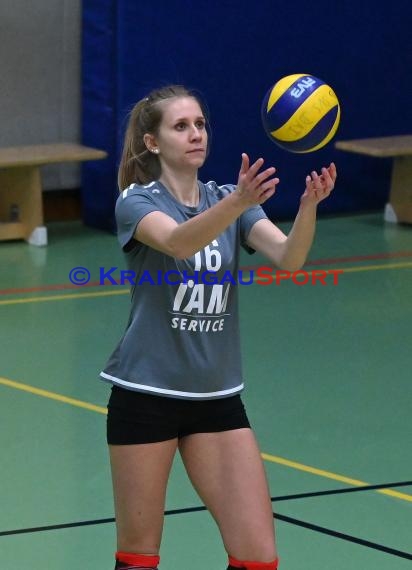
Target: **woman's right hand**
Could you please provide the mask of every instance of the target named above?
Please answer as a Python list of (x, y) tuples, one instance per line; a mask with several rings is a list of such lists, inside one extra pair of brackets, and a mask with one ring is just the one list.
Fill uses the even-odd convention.
[(249, 157), (246, 153), (242, 153), (242, 161), (237, 184), (237, 191), (240, 198), (245, 201), (246, 205), (251, 206), (258, 204), (262, 204), (275, 194), (277, 184), (279, 183), (279, 178), (272, 178), (277, 169), (273, 167), (268, 168), (263, 171), (259, 172), (265, 161), (260, 157), (251, 167)]

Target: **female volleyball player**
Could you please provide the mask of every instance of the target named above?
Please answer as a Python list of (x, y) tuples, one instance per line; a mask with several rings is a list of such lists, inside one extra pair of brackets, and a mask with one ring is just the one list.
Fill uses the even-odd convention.
[(336, 177), (334, 164), (308, 176), (295, 222), (288, 237), (267, 219), (261, 205), (274, 194), (279, 180), (273, 167), (263, 169), (263, 158), (250, 165), (248, 156), (243, 153), (237, 185), (218, 186), (215, 182), (202, 183), (198, 179), (198, 170), (204, 163), (208, 150), (207, 120), (202, 104), (194, 94), (179, 86), (171, 86), (153, 92), (135, 106), (130, 116), (119, 173), (120, 194), (116, 206), (118, 236), (136, 283), (132, 289), (131, 312), (125, 332), (101, 374), (102, 378), (113, 384), (108, 409), (107, 435), (113, 480), (117, 533), (116, 569), (153, 569), (158, 567), (167, 481), (175, 452), (179, 451), (193, 486), (216, 521), (229, 557), (228, 569), (273, 570), (278, 566), (271, 501), (260, 453), (240, 397), (243, 386), (240, 351), (236, 286), (222, 276), (237, 275), (239, 247), (261, 252), (278, 267), (292, 271), (302, 267), (314, 237), (317, 204), (331, 193)]

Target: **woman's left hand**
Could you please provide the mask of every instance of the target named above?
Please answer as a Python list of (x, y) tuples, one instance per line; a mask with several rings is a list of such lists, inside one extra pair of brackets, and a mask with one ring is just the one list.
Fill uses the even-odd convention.
[(337, 177), (336, 165), (332, 162), (328, 168), (322, 168), (320, 175), (314, 171), (306, 177), (306, 187), (301, 199), (301, 204), (311, 204), (315, 205), (328, 197), (335, 186), (335, 182)]

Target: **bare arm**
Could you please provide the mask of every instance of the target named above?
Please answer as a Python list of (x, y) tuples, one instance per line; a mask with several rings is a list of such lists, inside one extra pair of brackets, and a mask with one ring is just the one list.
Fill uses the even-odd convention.
[(261, 253), (279, 268), (291, 271), (297, 270), (303, 266), (313, 242), (315, 231), (317, 207), (318, 203), (328, 197), (334, 187), (337, 175), (335, 166), (332, 162), (328, 169), (323, 168), (320, 176), (315, 172), (306, 178), (306, 187), (301, 199), (299, 210), (291, 230), (287, 236), (269, 220), (261, 220), (255, 223), (248, 236), (248, 244), (253, 248)]
[(178, 259), (184, 259), (190, 257), (210, 243), (230, 225), (248, 208), (256, 204), (262, 204), (274, 194), (279, 179), (272, 177), (276, 169), (272, 167), (258, 173), (263, 164), (263, 159), (259, 159), (250, 167), (248, 155), (243, 154), (241, 167), (236, 191), (226, 197), (214, 206), (189, 220), (183, 223), (179, 224), (168, 215), (157, 211), (146, 215), (137, 226), (134, 236), (138, 241)]

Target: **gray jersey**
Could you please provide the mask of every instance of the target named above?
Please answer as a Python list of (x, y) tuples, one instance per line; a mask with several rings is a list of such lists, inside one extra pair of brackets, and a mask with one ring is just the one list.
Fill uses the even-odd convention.
[(158, 181), (144, 186), (132, 185), (121, 193), (116, 203), (116, 216), (119, 240), (125, 252), (129, 272), (133, 279), (130, 316), (125, 332), (101, 374), (103, 379), (128, 389), (170, 397), (192, 399), (212, 399), (237, 394), (243, 389), (238, 312), (238, 285), (234, 282), (239, 270), (239, 253), (240, 245), (251, 251), (245, 243), (254, 222), (267, 217), (260, 206), (251, 207), (210, 244), (190, 258), (183, 260), (176, 259), (133, 240), (135, 229), (140, 220), (150, 212), (161, 211), (169, 215), (178, 223), (182, 223), (211, 207), (235, 189), (234, 185), (218, 186), (215, 182), (199, 183), (200, 199), (198, 207), (190, 207), (182, 204)]

